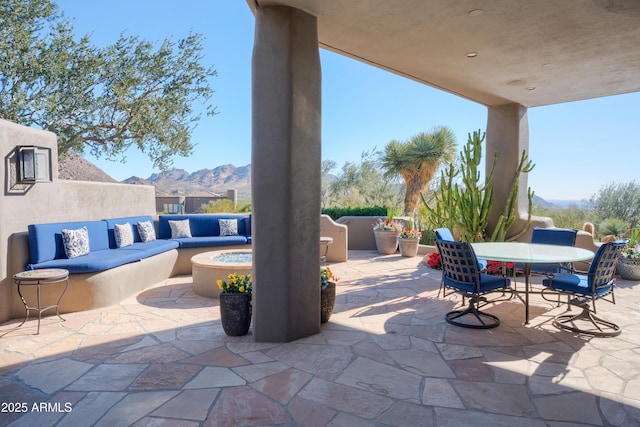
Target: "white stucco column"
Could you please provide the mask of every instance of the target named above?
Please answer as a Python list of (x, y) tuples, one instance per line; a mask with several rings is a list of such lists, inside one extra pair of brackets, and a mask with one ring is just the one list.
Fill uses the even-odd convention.
[[(492, 184), (494, 188), (494, 202), (492, 211), (489, 219), (488, 232), (492, 231), (496, 225), (498, 218), (502, 212), (511, 190), (511, 185), (523, 150), (529, 151), (528, 109), (520, 104), (508, 104), (497, 107), (489, 107), (486, 136), (486, 157), (485, 170), (489, 171), (492, 165), (494, 152), (498, 150), (499, 157), (497, 161)], [(518, 218), (507, 235), (512, 235), (515, 231), (520, 230), (526, 221), (527, 213), (527, 202), (528, 174), (520, 174), (517, 206)]]
[(312, 335), (320, 332), (320, 289), (319, 262), (321, 166), (321, 78), (316, 17), (294, 8), (275, 6), (255, 9), (256, 24), (252, 68), (252, 183), (254, 290), (253, 302), (254, 316), (253, 327), (256, 341), (286, 342)]

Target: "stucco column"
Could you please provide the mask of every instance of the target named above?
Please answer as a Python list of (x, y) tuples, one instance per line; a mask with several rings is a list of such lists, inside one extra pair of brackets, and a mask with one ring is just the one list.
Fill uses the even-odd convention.
[[(486, 137), (486, 157), (485, 170), (489, 171), (493, 161), (493, 155), (496, 149), (499, 155), (496, 166), (492, 183), (494, 190), (494, 200), (493, 209), (489, 217), (488, 232), (493, 230), (509, 196), (511, 189), (512, 180), (515, 175), (522, 151), (529, 151), (529, 136), (527, 108), (519, 104), (508, 104), (497, 107), (489, 107)], [(520, 174), (517, 206), (518, 218), (507, 235), (509, 236), (520, 230), (525, 223), (527, 214), (527, 195), (528, 181), (527, 174)]]
[(321, 78), (316, 17), (293, 8), (276, 6), (272, 7), (257, 7), (252, 69), (252, 180), (254, 291), (254, 332), (256, 341), (286, 342), (316, 334), (320, 332), (320, 291), (319, 262), (321, 167)]

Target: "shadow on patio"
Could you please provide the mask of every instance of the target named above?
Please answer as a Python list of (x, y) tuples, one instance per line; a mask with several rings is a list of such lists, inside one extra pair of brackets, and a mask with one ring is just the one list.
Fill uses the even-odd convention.
[(191, 291), (191, 277), (172, 278), (108, 309), (64, 315), (66, 322), (45, 318), (39, 335), (34, 337), (34, 321), (17, 330), (17, 319), (0, 326), (1, 371), (0, 402), (26, 402), (26, 414), (16, 410), (0, 413), (1, 425), (209, 425), (513, 425), (540, 426), (563, 422), (584, 425), (640, 425), (640, 337), (638, 330), (640, 291), (630, 283), (622, 283), (617, 292), (618, 305), (598, 304), (598, 311), (624, 327), (620, 337), (591, 339), (556, 330), (550, 320), (565, 309), (532, 297), (531, 325), (523, 326), (524, 308), (520, 300), (503, 301), (485, 308), (501, 318), (501, 327), (489, 330), (469, 330), (446, 324), (444, 314), (462, 302), (458, 296), (437, 297), (441, 273), (419, 263), (419, 258), (405, 258), (395, 255), (381, 257), (369, 251), (353, 251), (349, 262), (330, 265), (339, 280), (334, 315), (318, 335), (284, 344), (254, 342), (252, 336), (227, 338), (220, 325), (217, 300), (198, 297)]

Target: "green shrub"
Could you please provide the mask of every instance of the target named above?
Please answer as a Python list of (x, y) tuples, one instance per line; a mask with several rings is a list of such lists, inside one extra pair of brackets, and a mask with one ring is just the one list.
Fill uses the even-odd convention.
[(345, 208), (339, 207), (323, 208), (320, 213), (330, 216), (334, 221), (343, 216), (387, 216), (387, 207), (373, 206), (375, 207), (353, 207)]

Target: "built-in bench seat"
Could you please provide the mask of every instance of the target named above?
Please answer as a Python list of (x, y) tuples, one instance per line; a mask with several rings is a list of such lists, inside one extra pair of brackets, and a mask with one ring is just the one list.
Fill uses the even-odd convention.
[[(153, 224), (153, 217), (132, 217), (95, 221), (70, 222), (43, 224), (34, 224), (28, 226), (30, 263), (25, 267), (30, 270), (48, 268), (65, 268), (71, 273), (86, 273), (102, 271), (141, 260), (178, 247), (178, 242), (170, 240), (155, 240), (147, 242), (142, 242), (136, 227), (137, 222), (149, 221)], [(75, 258), (68, 258), (65, 252), (62, 236), (62, 229), (75, 230), (85, 226), (88, 230), (89, 244), (89, 253)], [(132, 225), (134, 244), (123, 247), (117, 247), (114, 235), (114, 224), (128, 224)]]
[[(61, 303), (61, 312), (79, 311), (101, 307), (115, 303), (144, 289), (153, 284), (172, 276), (191, 273), (191, 257), (201, 252), (231, 248), (251, 247), (251, 214), (193, 214), (189, 215), (160, 215), (157, 222), (150, 216), (137, 216), (107, 219), (95, 221), (81, 221), (28, 225), (29, 261), (25, 269), (62, 268), (69, 270), (69, 288)], [(72, 258), (68, 257), (63, 242), (62, 229), (77, 230), (86, 227), (89, 241), (89, 253)], [(129, 224), (133, 235), (133, 243), (119, 248), (116, 242), (116, 225)], [(42, 287), (42, 305), (48, 305), (57, 299), (64, 284)], [(152, 223), (157, 239), (143, 242), (137, 227), (138, 223), (148, 221)], [(191, 237), (179, 237), (172, 235), (170, 221), (185, 221), (189, 222), (187, 229)], [(221, 235), (220, 220), (230, 220), (238, 235)], [(25, 289), (27, 300), (36, 296), (28, 294), (34, 289)]]

